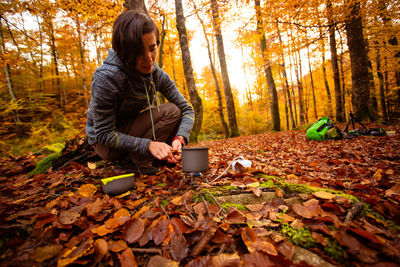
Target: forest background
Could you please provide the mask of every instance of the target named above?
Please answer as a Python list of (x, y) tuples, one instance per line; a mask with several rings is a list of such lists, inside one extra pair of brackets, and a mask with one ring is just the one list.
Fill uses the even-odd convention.
[[(91, 75), (104, 59), (111, 44), (112, 23), (121, 12), (138, 6), (145, 9), (158, 25), (161, 37), (158, 65), (172, 77), (178, 88), (195, 108), (196, 118), (191, 140), (196, 141), (260, 133), (269, 130), (276, 131), (294, 129), (313, 122), (322, 116), (329, 116), (338, 122), (346, 121), (350, 110), (360, 119), (393, 122), (399, 117), (400, 101), (400, 48), (397, 37), (400, 31), (400, 2), (392, 0), (363, 1), (355, 0), (238, 1), (210, 0), (143, 1), (91, 0), (29, 0), (9, 0), (0, 2), (0, 64), (2, 69), (0, 83), (0, 154), (5, 155), (17, 155), (27, 151), (35, 151), (48, 144), (63, 142), (76, 135), (83, 133), (90, 96)], [(240, 48), (246, 82), (239, 88), (231, 85), (232, 75), (228, 70), (229, 58), (235, 57), (229, 47)], [(192, 37), (200, 32), (203, 37), (202, 43), (208, 53), (203, 54), (193, 48)], [(200, 70), (193, 71), (194, 62), (208, 58), (208, 65)], [(232, 44), (224, 44), (227, 33), (237, 37)]]

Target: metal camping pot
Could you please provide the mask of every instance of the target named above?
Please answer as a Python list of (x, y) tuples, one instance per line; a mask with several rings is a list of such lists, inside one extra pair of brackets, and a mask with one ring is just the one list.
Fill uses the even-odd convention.
[(187, 147), (182, 149), (182, 168), (184, 172), (199, 172), (206, 171), (208, 168), (209, 161), (208, 160), (208, 147)]

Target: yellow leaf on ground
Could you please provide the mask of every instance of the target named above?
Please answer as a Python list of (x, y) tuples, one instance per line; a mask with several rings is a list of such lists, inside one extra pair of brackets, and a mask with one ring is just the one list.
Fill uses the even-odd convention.
[(84, 184), (77, 190), (77, 194), (78, 194), (83, 197), (89, 197), (94, 195), (97, 191), (97, 189), (95, 185), (91, 184)]

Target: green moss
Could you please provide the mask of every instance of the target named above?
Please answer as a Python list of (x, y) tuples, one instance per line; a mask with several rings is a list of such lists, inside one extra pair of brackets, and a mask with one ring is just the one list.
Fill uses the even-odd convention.
[(230, 208), (228, 207), (233, 207), (241, 211), (248, 211), (248, 210), (245, 206), (241, 204), (229, 203), (224, 203), (220, 205), (222, 206), (221, 207), (227, 210)]
[(63, 149), (64, 149), (65, 145), (66, 144), (60, 143), (53, 143), (55, 144), (48, 145), (42, 148), (45, 150), (46, 150), (50, 151), (54, 153), (59, 152)]
[(312, 238), (311, 233), (306, 227), (298, 229), (290, 227), (288, 223), (282, 223), (280, 233), (284, 236), (291, 242), (296, 245), (298, 245), (307, 249), (316, 246), (316, 241)]
[(265, 152), (262, 150), (259, 149), (257, 150), (260, 154), (264, 154)]
[(166, 183), (160, 183), (156, 184), (156, 186), (165, 187), (166, 185)]
[(160, 200), (160, 206), (164, 208), (169, 204), (169, 201), (165, 200)]
[(268, 182), (262, 182), (260, 183), (260, 187), (267, 188), (274, 188), (276, 187), (273, 181), (271, 180), (266, 181)]
[(381, 222), (385, 225), (396, 231), (400, 231), (400, 225), (399, 225), (392, 221), (387, 219), (384, 217), (379, 213), (373, 209), (367, 204), (364, 203), (363, 209), (360, 212), (361, 215), (359, 216), (363, 216), (368, 215), (374, 218), (379, 222)]
[(327, 238), (327, 244), (324, 246), (323, 247), (324, 252), (331, 258), (336, 261), (340, 263), (345, 263), (349, 256), (343, 247), (335, 240), (331, 238)]
[(46, 172), (52, 165), (52, 161), (56, 159), (61, 156), (61, 152), (57, 152), (51, 154), (37, 163), (35, 169), (28, 174), (28, 176), (32, 176), (38, 174)]

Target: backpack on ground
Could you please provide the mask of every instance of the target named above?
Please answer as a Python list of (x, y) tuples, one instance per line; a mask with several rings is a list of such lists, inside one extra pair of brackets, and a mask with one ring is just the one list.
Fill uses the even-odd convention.
[(321, 141), (329, 139), (336, 139), (334, 140), (342, 139), (343, 136), (341, 130), (335, 126), (333, 126), (333, 121), (326, 116), (322, 117), (316, 122), (309, 127), (306, 133), (307, 139), (312, 140)]

